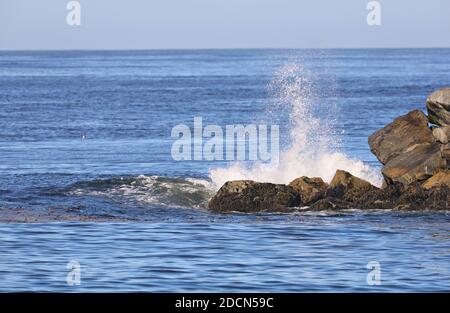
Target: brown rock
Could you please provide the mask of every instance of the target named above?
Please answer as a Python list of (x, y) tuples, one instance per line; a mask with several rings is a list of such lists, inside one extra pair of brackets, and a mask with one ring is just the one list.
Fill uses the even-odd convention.
[(296, 179), (289, 184), (300, 196), (302, 204), (308, 205), (318, 200), (324, 196), (328, 186), (322, 179), (317, 177), (309, 178), (305, 176)]
[(444, 144), (442, 145), (441, 146), (441, 152), (442, 158), (446, 160), (447, 166), (447, 168), (450, 168), (450, 144)]
[(291, 187), (284, 185), (265, 183), (261, 183), (245, 180), (239, 181), (232, 181), (225, 183), (208, 203), (209, 209), (216, 212), (248, 212), (271, 211), (287, 212), (289, 207), (295, 207), (300, 205), (300, 197), (296, 191)]
[(330, 196), (342, 199), (346, 201), (355, 203), (360, 198), (368, 192), (372, 192), (379, 189), (368, 182), (364, 180), (354, 176), (346, 171), (341, 170), (337, 170), (335, 175), (330, 183), (330, 187), (327, 191), (327, 196)]
[(428, 127), (428, 119), (422, 111), (418, 110), (414, 110), (403, 116), (400, 116), (391, 123), (376, 132), (369, 137), (369, 143), (371, 150), (376, 156), (382, 164), (385, 164), (397, 156), (409, 151), (420, 145), (433, 143), (435, 140), (430, 129)]
[(449, 142), (450, 134), (450, 125), (447, 125), (449, 126), (433, 128), (432, 132), (433, 136), (436, 140), (437, 141), (443, 144), (447, 144)]
[(450, 189), (450, 171), (445, 170), (447, 171), (440, 171), (430, 178), (422, 185), (424, 189), (430, 189), (444, 185), (448, 186)]
[(450, 125), (450, 88), (444, 88), (438, 90), (434, 92), (427, 98), (426, 105), (428, 113), (428, 118), (430, 122), (437, 125), (442, 126)]
[(390, 184), (394, 182), (401, 182), (405, 187), (414, 182), (426, 180), (433, 175), (440, 169), (444, 169), (446, 166), (446, 161), (442, 157), (440, 144), (434, 143), (435, 144), (422, 145), (418, 146), (414, 149), (404, 153), (389, 161), (382, 170), (382, 173), (387, 183)]

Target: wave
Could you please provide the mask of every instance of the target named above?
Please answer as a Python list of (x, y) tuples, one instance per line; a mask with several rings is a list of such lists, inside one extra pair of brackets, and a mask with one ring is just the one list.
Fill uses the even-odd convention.
[(98, 196), (120, 201), (130, 201), (160, 206), (199, 208), (205, 208), (208, 200), (213, 196), (214, 190), (209, 180), (194, 178), (176, 178), (157, 176), (149, 176), (142, 175), (135, 177), (101, 179), (79, 182), (72, 186), (66, 194), (73, 195), (82, 196), (86, 195), (91, 196)]
[(288, 64), (275, 73), (274, 78), (269, 87), (273, 95), (271, 103), (266, 109), (268, 118), (267, 122), (275, 122), (281, 125), (287, 125), (287, 140), (281, 149), (277, 167), (263, 162), (256, 162), (249, 165), (241, 162), (236, 162), (224, 168), (213, 168), (209, 169), (209, 175), (217, 190), (227, 181), (245, 179), (265, 182), (280, 183), (286, 184), (300, 176), (320, 177), (329, 183), (337, 169), (345, 170), (372, 183), (377, 186), (381, 185), (382, 179), (377, 170), (357, 159), (350, 157), (341, 151), (341, 143), (336, 134), (335, 127), (337, 112), (336, 106), (332, 103), (324, 102), (323, 98), (332, 99), (333, 88), (331, 83), (326, 91), (317, 90), (316, 77), (297, 64)]

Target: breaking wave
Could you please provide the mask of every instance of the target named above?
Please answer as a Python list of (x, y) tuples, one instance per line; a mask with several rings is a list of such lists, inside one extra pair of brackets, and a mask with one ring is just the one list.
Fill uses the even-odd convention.
[(157, 206), (186, 207), (202, 208), (206, 207), (207, 202), (212, 196), (214, 192), (210, 181), (202, 179), (190, 178), (185, 179), (181, 178), (174, 178), (158, 176), (149, 176), (141, 175), (137, 177), (102, 179), (75, 183), (69, 190), (67, 194), (82, 196), (98, 196), (120, 201), (128, 200)]

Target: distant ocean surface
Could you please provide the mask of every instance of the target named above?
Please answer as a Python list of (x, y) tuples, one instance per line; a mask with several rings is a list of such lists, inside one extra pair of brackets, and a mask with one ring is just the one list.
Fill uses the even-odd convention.
[[(0, 291), (233, 291), (237, 292), (354, 291), (450, 291), (450, 212), (335, 212), (279, 214), (211, 214), (204, 208), (207, 201), (224, 180), (240, 178), (285, 182), (298, 175), (318, 175), (328, 181), (338, 167), (378, 184), (380, 165), (368, 148), (367, 137), (396, 117), (416, 108), (425, 109), (425, 97), (438, 88), (450, 85), (450, 49), (337, 49), (333, 50), (211, 50), (0, 52)], [(222, 161), (174, 161), (171, 156), (171, 129), (179, 123), (193, 126), (194, 116), (202, 117), (205, 125), (277, 123), (281, 128), (281, 169), (275, 173), (265, 171), (251, 163), (240, 164)], [(69, 286), (66, 281), (69, 261), (77, 261), (81, 267), (81, 285)], [(369, 285), (367, 263), (377, 261), (381, 267), (381, 285)]]

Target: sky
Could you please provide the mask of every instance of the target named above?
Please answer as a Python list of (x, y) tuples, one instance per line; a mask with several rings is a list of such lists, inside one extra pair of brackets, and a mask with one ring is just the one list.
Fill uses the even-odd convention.
[(69, 26), (66, 20), (69, 10), (65, 7), (70, 0), (0, 0), (0, 50), (105, 49), (191, 49), (214, 48), (386, 48), (409, 47), (450, 47), (450, 0), (379, 0), (381, 11), (381, 25), (369, 26), (366, 18), (370, 12), (367, 8), (368, 0), (148, 0), (79, 0), (81, 25)]

